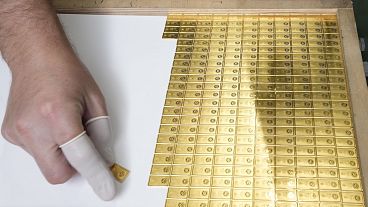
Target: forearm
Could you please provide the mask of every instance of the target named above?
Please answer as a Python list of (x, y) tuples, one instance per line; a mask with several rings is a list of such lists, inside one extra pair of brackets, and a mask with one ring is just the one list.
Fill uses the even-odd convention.
[[(9, 65), (13, 73), (15, 73), (19, 70), (26, 70), (25, 65), (30, 65), (48, 57), (52, 58), (56, 56), (75, 59), (74, 55), (67, 40), (56, 15), (48, 0), (2, 0), (0, 7), (0, 49), (3, 56)], [(56, 61), (63, 58), (54, 59)]]

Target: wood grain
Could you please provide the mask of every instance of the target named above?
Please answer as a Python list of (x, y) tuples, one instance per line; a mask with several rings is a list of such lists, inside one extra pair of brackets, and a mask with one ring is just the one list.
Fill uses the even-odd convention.
[(236, 10), (269, 9), (323, 9), (346, 8), (352, 8), (351, 0), (158, 0), (154, 1), (148, 0), (51, 0), (53, 4), (59, 13), (84, 13), (107, 14), (156, 15), (165, 15), (169, 12), (178, 11), (182, 12), (190, 9), (191, 11), (200, 9), (201, 10), (209, 10), (213, 12), (215, 10), (225, 10), (226, 13), (229, 10)]

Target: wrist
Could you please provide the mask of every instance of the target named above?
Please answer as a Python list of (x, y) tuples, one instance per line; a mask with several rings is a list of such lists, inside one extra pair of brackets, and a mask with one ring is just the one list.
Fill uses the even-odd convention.
[(9, 65), (12, 72), (16, 73), (20, 70), (26, 70), (26, 68), (44, 62), (51, 62), (57, 60), (57, 56), (72, 57), (74, 54), (64, 33), (55, 12), (47, 0), (26, 0), (16, 1), (6, 0), (0, 9), (0, 47), (3, 57)]

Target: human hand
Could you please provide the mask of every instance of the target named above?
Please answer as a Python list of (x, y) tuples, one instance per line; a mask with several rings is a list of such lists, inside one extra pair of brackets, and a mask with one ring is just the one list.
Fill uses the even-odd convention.
[(30, 61), (22, 62), (18, 64), (12, 64), (12, 83), (5, 117), (3, 122), (2, 131), (3, 136), (10, 142), (21, 147), (34, 158), (46, 179), (53, 184), (65, 183), (77, 171), (86, 179), (96, 193), (104, 200), (111, 200), (115, 194), (115, 184), (109, 168), (114, 162), (112, 143), (111, 130), (103, 97), (97, 85), (90, 74), (75, 56), (67, 51), (63, 53), (55, 54), (51, 53), (39, 55), (40, 58), (35, 58)]
[(46, 179), (53, 184), (65, 183), (77, 171), (87, 180), (97, 194), (104, 200), (111, 200), (115, 194), (115, 188), (114, 181), (109, 169), (114, 161), (112, 146), (111, 130), (103, 96), (97, 85), (87, 70), (77, 57), (71, 47), (53, 8), (48, 0), (3, 0), (0, 9), (0, 50), (12, 73), (12, 81), (8, 104), (1, 131), (4, 137), (10, 142), (21, 147), (34, 158)]

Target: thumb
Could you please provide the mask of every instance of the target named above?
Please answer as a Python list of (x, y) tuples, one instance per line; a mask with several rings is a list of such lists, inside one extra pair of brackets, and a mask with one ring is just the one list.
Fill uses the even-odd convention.
[(84, 132), (79, 135), (68, 142), (60, 146), (65, 156), (68, 161), (88, 182), (93, 189), (96, 194), (103, 200), (107, 201), (113, 199), (116, 193), (116, 190), (114, 180), (109, 169), (109, 167), (100, 154), (99, 154), (94, 145), (85, 132)]

